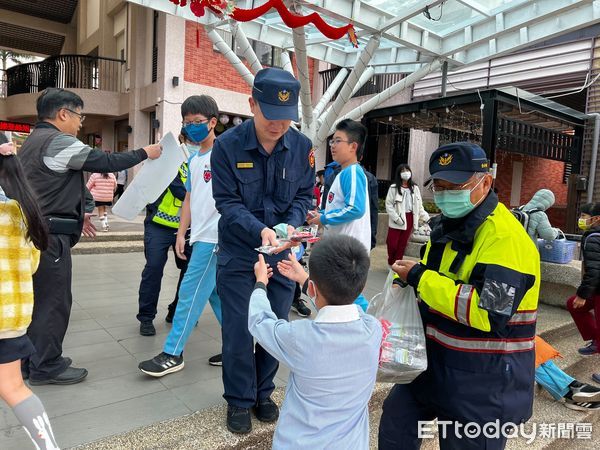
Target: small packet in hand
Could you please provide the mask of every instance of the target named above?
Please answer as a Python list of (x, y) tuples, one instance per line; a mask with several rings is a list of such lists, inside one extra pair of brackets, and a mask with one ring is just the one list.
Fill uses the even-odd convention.
[(265, 245), (257, 248), (255, 248), (255, 251), (269, 255), (271, 255), (276, 251), (278, 247), (277, 246)]
[(276, 251), (282, 247), (282, 246), (289, 241), (280, 239), (280, 241), (279, 239), (280, 244), (279, 246), (265, 245), (255, 248), (255, 251), (266, 254), (267, 255), (273, 255), (275, 251)]

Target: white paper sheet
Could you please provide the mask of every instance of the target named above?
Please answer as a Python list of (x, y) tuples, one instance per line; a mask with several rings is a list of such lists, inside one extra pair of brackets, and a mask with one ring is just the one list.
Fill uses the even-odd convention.
[(179, 145), (171, 132), (164, 136), (160, 142), (163, 150), (161, 155), (158, 159), (152, 160), (148, 159), (144, 162), (142, 167), (112, 209), (112, 213), (126, 220), (132, 220), (144, 209), (147, 204), (155, 202), (173, 180), (176, 175), (181, 164), (186, 161), (185, 152)]

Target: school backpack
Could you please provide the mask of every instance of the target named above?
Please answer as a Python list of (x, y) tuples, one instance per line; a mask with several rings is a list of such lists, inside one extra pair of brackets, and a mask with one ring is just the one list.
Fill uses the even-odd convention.
[(523, 226), (526, 231), (528, 231), (529, 224), (530, 218), (533, 213), (543, 211), (540, 209), (534, 209), (527, 211), (525, 211), (523, 206), (516, 208), (512, 208), (510, 211), (513, 215), (519, 222)]

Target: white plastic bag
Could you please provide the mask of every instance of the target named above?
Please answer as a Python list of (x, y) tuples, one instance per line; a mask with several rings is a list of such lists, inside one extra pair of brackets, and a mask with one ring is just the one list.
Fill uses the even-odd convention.
[(367, 312), (377, 318), (382, 323), (383, 333), (377, 377), (377, 381), (404, 384), (410, 383), (421, 373), (427, 369), (427, 360), (425, 338), (422, 322), (418, 308), (416, 296), (412, 287), (403, 288), (393, 284), (393, 274), (391, 270), (384, 286), (384, 291), (373, 298), (370, 303)]

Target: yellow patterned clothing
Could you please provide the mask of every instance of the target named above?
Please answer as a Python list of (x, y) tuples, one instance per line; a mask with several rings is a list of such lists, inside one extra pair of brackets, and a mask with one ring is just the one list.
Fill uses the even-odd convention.
[(24, 335), (31, 320), (34, 299), (32, 275), (38, 268), (40, 253), (26, 237), (26, 225), (19, 204), (15, 201), (7, 198), (0, 187), (0, 339), (13, 338)]

